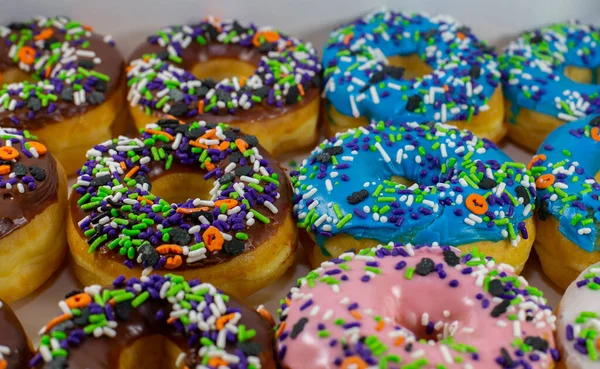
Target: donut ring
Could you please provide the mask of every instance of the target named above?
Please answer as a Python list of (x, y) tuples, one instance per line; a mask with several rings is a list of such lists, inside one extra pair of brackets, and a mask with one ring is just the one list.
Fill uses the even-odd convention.
[(599, 29), (593, 26), (571, 22), (552, 25), (524, 33), (520, 38), (510, 43), (500, 61), (506, 103), (509, 137), (518, 144), (531, 151), (535, 151), (550, 132), (562, 124), (599, 112), (600, 88), (593, 84), (593, 77), (600, 66), (600, 62), (593, 52), (600, 42), (598, 35)]
[(545, 273), (555, 283), (564, 290), (588, 266), (600, 261), (600, 252), (597, 251), (598, 227), (596, 223), (600, 215), (599, 206), (600, 185), (597, 181), (597, 174), (600, 169), (600, 162), (597, 158), (600, 153), (600, 143), (593, 138), (591, 132), (600, 125), (600, 116), (589, 116), (574, 122), (570, 122), (556, 129), (543, 142), (538, 152), (537, 160), (533, 162), (531, 170), (535, 174), (538, 193), (536, 200), (538, 210), (535, 224), (540, 230), (535, 246)]
[[(273, 155), (313, 145), (317, 139), (317, 122), (321, 81), (321, 68), (317, 54), (312, 45), (269, 28), (258, 28), (254, 25), (243, 26), (236, 21), (223, 21), (210, 17), (196, 25), (168, 27), (151, 36), (134, 51), (127, 75), (130, 88), (128, 98), (131, 105), (131, 113), (138, 128), (170, 114), (186, 122), (204, 120), (208, 122), (223, 122), (240, 128), (245, 132), (259, 137), (263, 146)], [(217, 82), (208, 77), (218, 77)]]
[(325, 47), (323, 58), (326, 106), (323, 113), (327, 122), (326, 126), (328, 137), (348, 129), (366, 125), (372, 120), (397, 120), (422, 122), (437, 121), (470, 130), (479, 136), (498, 142), (505, 134), (503, 99), (497, 62), (489, 47), (475, 36), (468, 27), (462, 26), (450, 17), (388, 11), (377, 11), (333, 31)]
[(292, 369), (309, 367), (315, 369), (338, 368), (487, 368), (553, 368), (559, 357), (553, 338), (555, 316), (538, 289), (529, 286), (524, 278), (515, 276), (513, 268), (505, 264), (497, 264), (474, 249), (472, 253), (461, 254), (456, 248), (434, 246), (419, 248), (391, 244), (363, 250), (357, 255), (346, 253), (328, 262), (301, 279), (282, 304), (277, 346), (279, 358), (285, 368)]
[[(281, 167), (258, 143), (257, 138), (225, 125), (202, 122), (184, 123), (175, 119), (163, 119), (154, 124), (147, 125), (140, 138), (120, 137), (95, 146), (88, 153), (88, 160), (82, 169), (70, 200), (70, 216), (68, 238), (78, 277), (86, 284), (103, 284), (119, 275), (134, 276), (155, 271), (162, 273), (177, 272), (189, 279), (198, 276), (237, 296), (247, 296), (280, 276), (294, 261), (297, 233), (291, 213), (291, 186)], [(172, 204), (162, 197), (163, 193), (176, 198)]]
[(600, 286), (598, 282), (600, 277), (600, 265), (596, 264), (584, 270), (568, 288), (562, 298), (557, 316), (557, 343), (563, 357), (562, 361), (564, 369), (596, 369), (600, 368), (598, 353), (597, 328), (600, 323), (598, 317), (600, 313), (600, 299)]
[[(513, 162), (489, 140), (476, 138), (472, 133), (439, 123), (429, 124), (380, 122), (339, 134), (318, 146), (291, 176), (295, 188), (294, 211), (300, 228), (305, 229), (311, 239), (302, 243), (309, 246), (309, 257), (314, 268), (329, 257), (338, 255), (351, 248), (358, 250), (384, 242), (397, 241), (425, 245), (435, 243), (464, 247), (468, 250), (476, 246), (500, 261), (512, 265), (520, 272), (529, 254), (535, 235), (532, 213), (534, 206), (535, 188), (533, 177), (523, 164)], [(310, 247), (316, 243), (320, 247)]]
[[(272, 325), (258, 313), (209, 284), (195, 280), (187, 281), (179, 275), (164, 276), (152, 275), (128, 280), (121, 276), (108, 287), (92, 286), (69, 293), (58, 303), (61, 313), (45, 325), (40, 332), (40, 346), (32, 356), (26, 346), (27, 340), (22, 331), (2, 331), (1, 341), (18, 342), (5, 359), (9, 362), (7, 369), (93, 368), (170, 367), (215, 369), (225, 367), (235, 369), (249, 368), (264, 369), (275, 369)], [(4, 319), (4, 313), (0, 308), (0, 326), (19, 327), (18, 321)]]
[(4, 85), (0, 88), (0, 126), (31, 130), (63, 165), (68, 175), (74, 174), (81, 165), (84, 154), (91, 145), (99, 140), (109, 139), (114, 133), (123, 131), (125, 122), (119, 115), (124, 107), (125, 76), (123, 61), (110, 36), (103, 36), (92, 32), (91, 27), (63, 17), (37, 17), (23, 23), (13, 23), (7, 26), (0, 26), (0, 71)]
[(7, 304), (0, 300), (0, 331), (2, 334), (0, 341), (0, 368), (9, 369), (23, 369), (28, 367), (28, 363), (32, 355), (33, 349), (31, 343), (25, 333), (21, 324), (15, 314)]
[(0, 298), (8, 303), (24, 297), (42, 285), (61, 265), (67, 250), (64, 226), (65, 210), (67, 199), (67, 180), (62, 166), (38, 139), (30, 133), (12, 128), (0, 128)]

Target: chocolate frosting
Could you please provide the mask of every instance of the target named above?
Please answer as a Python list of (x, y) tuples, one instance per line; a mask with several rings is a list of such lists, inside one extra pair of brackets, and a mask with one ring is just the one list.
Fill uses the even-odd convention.
[[(0, 165), (10, 165), (10, 172), (0, 176), (0, 238), (4, 237), (15, 230), (25, 226), (38, 214), (42, 212), (50, 205), (56, 202), (58, 198), (58, 177), (56, 159), (48, 152), (36, 158), (26, 154), (22, 144), (34, 141), (24, 138), (6, 138), (0, 140), (0, 151), (6, 144), (6, 139), (11, 140), (13, 149), (14, 147), (20, 155), (14, 160), (0, 160)], [(23, 132), (8, 128), (0, 129), (0, 135), (13, 135), (17, 137), (23, 137)], [(22, 194), (19, 190), (20, 184), (24, 185)], [(7, 183), (11, 183), (11, 188), (8, 188)]]
[[(18, 319), (10, 307), (5, 303), (0, 300), (0, 346), (7, 346), (11, 351), (9, 355), (3, 355), (7, 365), (5, 369), (23, 369), (27, 368), (27, 364), (32, 355), (30, 351), (28, 340), (26, 335)], [(0, 359), (0, 364), (2, 364), (2, 359)]]
[[(16, 100), (16, 107), (13, 112), (9, 109), (0, 112), (0, 124), (25, 129), (36, 129), (48, 124), (61, 122), (74, 116), (83, 114), (99, 105), (103, 101), (111, 97), (124, 77), (124, 61), (110, 37), (101, 35), (87, 31), (77, 37), (70, 36), (72, 40), (67, 40), (67, 29), (62, 29), (55, 24), (41, 27), (37, 21), (33, 20), (26, 23), (14, 23), (7, 28), (3, 27), (0, 31), (0, 64), (0, 73), (10, 69), (18, 68), (37, 77), (43, 79), (53, 89), (43, 92), (53, 94), (57, 97), (44, 106), (36, 107), (37, 103), (29, 103), (30, 96), (39, 97), (35, 94), (27, 95), (25, 99), (16, 93), (10, 93), (10, 100)], [(49, 29), (53, 31), (52, 38), (40, 41), (29, 40), (25, 41), (23, 46), (32, 48), (36, 51), (35, 61), (30, 65), (34, 66), (42, 57), (52, 55), (44, 46), (51, 43), (63, 45), (69, 45), (73, 50), (75, 59), (64, 63), (60, 63), (65, 56), (64, 52), (60, 53), (59, 63), (46, 64), (38, 71), (27, 72), (20, 66), (21, 62), (15, 62), (9, 55), (14, 43), (10, 39), (15, 36), (18, 41), (24, 30), (32, 30), (34, 37), (39, 36), (41, 32)], [(104, 83), (94, 76), (82, 76), (71, 83), (58, 79), (59, 73), (79, 68), (92, 72), (100, 73), (110, 78)], [(76, 84), (81, 85), (86, 92), (86, 100), (77, 106), (72, 99), (66, 99), (62, 93), (64, 88), (70, 88)], [(62, 17), (50, 18), (59, 24), (79, 24)], [(18, 92), (23, 89), (15, 83), (7, 86), (12, 91)], [(94, 57), (76, 54), (80, 51), (96, 53)], [(102, 101), (90, 100), (90, 96), (95, 93), (96, 100), (103, 96)], [(0, 92), (0, 98), (8, 94), (5, 87)], [(47, 66), (51, 72), (49, 78), (45, 77)], [(94, 58), (99, 58), (100, 63), (94, 63)], [(82, 68), (87, 63), (92, 66)], [(84, 28), (88, 26), (79, 25)]]

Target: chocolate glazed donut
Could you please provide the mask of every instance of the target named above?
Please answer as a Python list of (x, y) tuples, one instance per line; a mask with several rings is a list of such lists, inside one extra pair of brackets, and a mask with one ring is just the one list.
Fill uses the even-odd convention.
[(28, 132), (10, 128), (0, 128), (0, 298), (7, 302), (11, 302), (23, 297), (39, 287), (61, 264), (66, 253), (66, 237), (64, 227), (67, 197), (66, 176), (62, 167), (44, 145)]
[[(154, 275), (139, 279), (118, 278), (110, 288), (88, 287), (83, 291), (74, 291), (58, 304), (63, 312), (42, 329), (39, 350), (30, 362), (30, 368), (45, 369), (67, 368), (71, 369), (146, 368), (195, 368), (268, 369), (275, 368), (272, 325), (258, 313), (219, 291), (214, 286), (193, 280), (188, 282), (181, 277), (172, 275), (165, 277)], [(25, 369), (25, 365), (14, 369)]]
[(89, 146), (98, 140), (107, 139), (122, 131), (126, 121), (117, 116), (123, 112), (125, 84), (124, 63), (110, 36), (103, 36), (92, 32), (90, 27), (64, 17), (47, 18), (39, 17), (22, 23), (12, 23), (6, 27), (0, 27), (0, 71), (4, 85), (0, 90), (0, 125), (31, 130), (57, 157), (65, 167), (68, 174), (74, 174), (83, 162), (83, 155)]
[(293, 262), (297, 243), (297, 232), (291, 213), (291, 185), (282, 168), (260, 145), (257, 138), (227, 125), (202, 122), (183, 123), (175, 119), (163, 119), (154, 124), (147, 125), (140, 138), (121, 137), (95, 146), (88, 153), (88, 160), (80, 174), (70, 201), (68, 237), (77, 275), (84, 284), (107, 284), (119, 275), (134, 277), (154, 272), (161, 273), (176, 272), (188, 279), (197, 278), (213, 284), (237, 297), (245, 297), (265, 286), (282, 275)]
[(244, 27), (236, 21), (220, 21), (210, 17), (198, 24), (167, 27), (152, 35), (134, 51), (127, 74), (131, 112), (138, 128), (170, 114), (186, 122), (201, 120), (209, 122), (223, 122), (241, 128), (244, 132), (258, 136), (263, 146), (271, 153), (277, 154), (308, 146), (315, 142), (321, 80), (321, 67), (315, 50), (311, 45), (267, 27), (259, 28), (252, 24)]
[(30, 343), (17, 317), (7, 304), (0, 300), (0, 368), (5, 369), (16, 369), (27, 368), (27, 364), (32, 355), (32, 351)]

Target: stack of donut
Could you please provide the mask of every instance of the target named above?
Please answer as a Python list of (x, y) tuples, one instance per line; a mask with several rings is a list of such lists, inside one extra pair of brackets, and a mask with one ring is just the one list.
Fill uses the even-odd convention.
[[(510, 44), (500, 58), (468, 28), (449, 17), (378, 10), (333, 30), (326, 44), (322, 64), (313, 45), (274, 29), (209, 17), (197, 24), (168, 26), (147, 37), (125, 66), (111, 38), (66, 17), (38, 18), (0, 28), (0, 70), (4, 84), (0, 90), (0, 369), (27, 369), (169, 367), (196, 369), (338, 368), (343, 369), (487, 369), (492, 368), (575, 369), (600, 367), (600, 312), (595, 306), (600, 288), (600, 261), (597, 238), (600, 227), (600, 91), (590, 84), (600, 63), (596, 51), (600, 37), (597, 28), (577, 23), (558, 24), (527, 32)], [(32, 293), (62, 266), (68, 249), (73, 272), (84, 287), (68, 293), (58, 302), (59, 314), (42, 327), (39, 338), (30, 340), (22, 326), (29, 327), (28, 317), (17, 317), (8, 305)], [(278, 323), (264, 307), (253, 309), (241, 300), (278, 280), (295, 264), (299, 238), (313, 268), (280, 302)], [(533, 247), (547, 276), (565, 293), (556, 316), (541, 292), (521, 276)], [(289, 175), (275, 156), (313, 145), (319, 136), (318, 120), (324, 120), (327, 137)], [(524, 163), (514, 161), (496, 145), (508, 130), (510, 139), (537, 154)], [(129, 117), (137, 131), (124, 134)], [(69, 199), (66, 177), (75, 175)]]

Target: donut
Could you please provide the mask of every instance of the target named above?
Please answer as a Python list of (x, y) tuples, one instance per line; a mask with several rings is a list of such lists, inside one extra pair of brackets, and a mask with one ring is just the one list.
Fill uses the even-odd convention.
[(44, 144), (40, 143), (37, 137), (28, 132), (10, 128), (0, 128), (0, 298), (8, 303), (24, 297), (42, 285), (62, 264), (67, 248), (64, 224), (67, 196), (67, 179), (61, 164), (56, 160)]
[(103, 36), (93, 32), (91, 27), (62, 16), (53, 18), (40, 17), (21, 23), (12, 23), (7, 26), (0, 26), (0, 77), (4, 84), (0, 90), (0, 125), (28, 130), (37, 135), (62, 164), (69, 175), (73, 175), (82, 166), (85, 151), (98, 140), (110, 139), (114, 133), (123, 131), (126, 120), (121, 118), (120, 113), (125, 111), (125, 82), (124, 63), (110, 36)]
[(176, 119), (163, 119), (145, 127), (140, 138), (120, 137), (95, 146), (87, 152), (87, 161), (80, 172), (69, 203), (68, 240), (75, 263), (75, 273), (84, 284), (105, 284), (120, 275), (131, 277), (153, 272), (164, 273), (177, 272), (187, 279), (200, 278), (236, 296), (246, 297), (281, 276), (294, 261), (298, 233), (291, 211), (292, 187), (282, 168), (262, 147), (255, 136), (242, 133), (239, 129), (223, 124), (201, 122), (183, 123)]
[[(40, 330), (39, 347), (28, 362), (25, 357), (6, 369), (107, 368), (190, 368), (213, 369), (221, 368), (242, 369), (274, 369), (273, 327), (262, 315), (209, 284), (193, 280), (187, 281), (179, 275), (151, 275), (142, 277), (127, 279), (121, 276), (106, 287), (95, 285), (70, 292), (57, 304), (61, 312)], [(0, 342), (13, 342), (12, 335), (5, 336), (2, 330)], [(18, 335), (20, 341), (25, 340), (21, 331)], [(12, 321), (0, 321), (0, 327)], [(11, 355), (6, 359), (13, 360)]]
[(535, 177), (538, 197), (536, 198), (537, 208), (536, 225), (539, 231), (535, 243), (535, 249), (540, 258), (544, 272), (554, 283), (564, 290), (587, 266), (600, 261), (600, 254), (596, 249), (598, 230), (596, 220), (600, 215), (598, 195), (600, 194), (600, 185), (595, 178), (600, 168), (600, 162), (596, 157), (600, 153), (599, 116), (588, 116), (577, 121), (568, 123), (556, 129), (546, 138), (529, 164), (531, 170)]
[(328, 137), (348, 129), (366, 125), (372, 120), (437, 121), (473, 131), (476, 135), (498, 142), (506, 133), (502, 92), (497, 62), (491, 49), (474, 35), (469, 27), (463, 26), (449, 16), (430, 17), (424, 14), (387, 11), (377, 11), (340, 27), (332, 32), (326, 45), (323, 57), (325, 106), (323, 112), (326, 130)]
[(294, 186), (294, 213), (305, 242), (313, 267), (332, 256), (337, 256), (350, 249), (358, 250), (392, 241), (422, 245), (437, 243), (455, 246), (467, 251), (477, 247), (500, 262), (512, 265), (519, 273), (527, 259), (536, 234), (532, 213), (536, 193), (533, 177), (523, 164), (514, 162), (487, 139), (479, 139), (471, 133), (444, 124), (392, 123), (388, 121), (348, 130), (322, 143), (291, 175)]
[(504, 89), (505, 107), (508, 124), (508, 135), (510, 139), (527, 150), (535, 152), (550, 132), (566, 122), (577, 120), (588, 115), (599, 112), (600, 96), (600, 87), (593, 84), (600, 62), (596, 50), (600, 41), (598, 34), (600, 29), (593, 26), (572, 22), (556, 24), (526, 32), (509, 44), (504, 53), (499, 59)]
[(391, 243), (385, 246), (361, 250), (358, 255), (345, 253), (309, 273), (281, 304), (281, 322), (277, 329), (277, 355), (287, 369), (304, 368), (430, 368), (552, 368), (560, 356), (554, 342), (553, 332), (556, 318), (539, 290), (530, 286), (524, 278), (516, 276), (512, 267), (505, 264), (498, 264), (475, 249), (462, 255), (458, 249), (445, 246), (416, 247)]
[(28, 367), (28, 362), (32, 355), (32, 347), (30, 342), (24, 331), (20, 322), (9, 306), (0, 299), (0, 368), (7, 369), (24, 369)]
[(585, 270), (570, 284), (561, 300), (557, 315), (557, 344), (562, 354), (561, 369), (596, 369), (600, 368), (598, 353), (597, 335), (600, 324), (599, 316), (600, 296), (600, 265), (595, 264)]
[(266, 150), (275, 155), (314, 145), (318, 137), (317, 125), (320, 100), (321, 68), (317, 54), (312, 45), (268, 27), (258, 28), (253, 24), (245, 26), (236, 21), (222, 21), (211, 17), (197, 24), (167, 27), (150, 36), (134, 52), (128, 67), (127, 78), (129, 89), (128, 99), (131, 113), (138, 129), (169, 114), (187, 122), (192, 121), (223, 122), (240, 128), (246, 133), (258, 136)]

